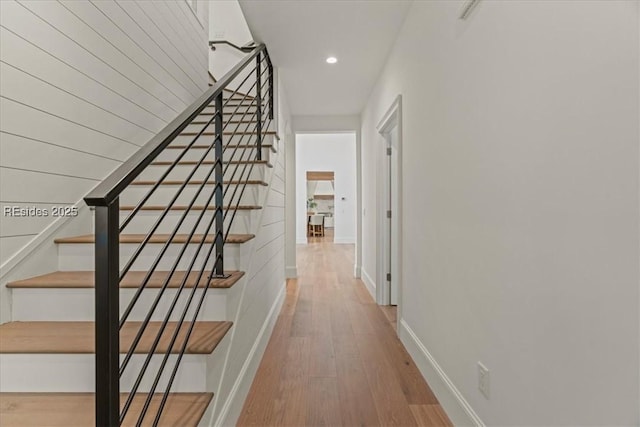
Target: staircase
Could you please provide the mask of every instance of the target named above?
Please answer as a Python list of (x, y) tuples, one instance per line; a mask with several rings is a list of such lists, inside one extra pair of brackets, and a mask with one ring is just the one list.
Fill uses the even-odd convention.
[(0, 426), (49, 426), (132, 425), (195, 426), (203, 423), (222, 381), (234, 316), (238, 308), (239, 292), (253, 253), (251, 245), (260, 224), (262, 208), (266, 202), (273, 165), (278, 155), (278, 137), (273, 130), (273, 73), (266, 47), (259, 45), (179, 116), (86, 197), (87, 204), (95, 207), (95, 234), (62, 237), (55, 240), (58, 250), (58, 271), (9, 283), (13, 321), (0, 326)]

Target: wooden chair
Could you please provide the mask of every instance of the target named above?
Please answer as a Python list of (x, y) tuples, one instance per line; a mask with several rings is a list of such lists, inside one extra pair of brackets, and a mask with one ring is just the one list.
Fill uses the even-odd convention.
[(312, 212), (307, 212), (307, 237), (311, 237), (313, 234), (313, 228), (311, 224), (311, 217), (316, 213)]
[(324, 236), (324, 216), (322, 215), (312, 215), (310, 219), (311, 232), (312, 236), (318, 236), (316, 235)]

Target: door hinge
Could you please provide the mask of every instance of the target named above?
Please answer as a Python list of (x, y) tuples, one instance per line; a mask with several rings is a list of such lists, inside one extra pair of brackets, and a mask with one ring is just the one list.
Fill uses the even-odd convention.
[(390, 282), (391, 280), (391, 273), (387, 273), (386, 276), (386, 280)]
[(389, 146), (386, 150), (386, 153), (389, 157), (392, 153), (392, 148), (390, 147)]
[(386, 215), (388, 219), (389, 217), (389, 220), (392, 216), (391, 210), (387, 210)]

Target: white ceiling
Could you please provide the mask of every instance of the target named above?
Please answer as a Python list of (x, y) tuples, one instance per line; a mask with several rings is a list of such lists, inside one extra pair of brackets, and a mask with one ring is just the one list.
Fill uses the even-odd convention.
[[(392, 0), (321, 0), (240, 0), (240, 4), (254, 39), (267, 45), (272, 61), (279, 70), (293, 115), (337, 115), (360, 114), (382, 68), (407, 12), (410, 1)], [(338, 64), (331, 65), (324, 62), (328, 56), (338, 57)]]

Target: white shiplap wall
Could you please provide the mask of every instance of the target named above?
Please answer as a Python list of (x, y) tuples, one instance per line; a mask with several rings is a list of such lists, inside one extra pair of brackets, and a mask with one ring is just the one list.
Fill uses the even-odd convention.
[(243, 287), (240, 302), (235, 313), (228, 356), (224, 370), (224, 374), (217, 393), (218, 399), (214, 401), (213, 415), (210, 421), (211, 425), (231, 425), (235, 423), (264, 351), (264, 347), (270, 336), (274, 319), (279, 314), (278, 297), (283, 298), (285, 282), (284, 251), (285, 167), (285, 148), (281, 141), (270, 182), (270, 186), (263, 205), (262, 217), (253, 240), (251, 258)]
[(86, 193), (162, 128), (207, 88), (208, 52), (208, 1), (199, 1), (195, 13), (186, 1), (51, 1), (47, 0), (25, 1), (1, 0), (0, 8), (0, 266), (46, 228), (55, 218), (12, 218), (3, 215), (5, 206), (36, 206), (41, 208), (78, 203)]
[(285, 141), (293, 141), (291, 130), (291, 115), (276, 68), (275, 83), (275, 101), (277, 114), (272, 129), (277, 131), (281, 138), (277, 152), (270, 159), (274, 166), (267, 180), (270, 184), (262, 205), (260, 221), (254, 232), (256, 237), (251, 242), (251, 255), (246, 270), (246, 278), (232, 290), (242, 295), (233, 315), (234, 326), (231, 330), (228, 352), (221, 380), (208, 419), (209, 425), (234, 425), (239, 415), (270, 336), (284, 298), (285, 286), (285, 189), (287, 157)]

